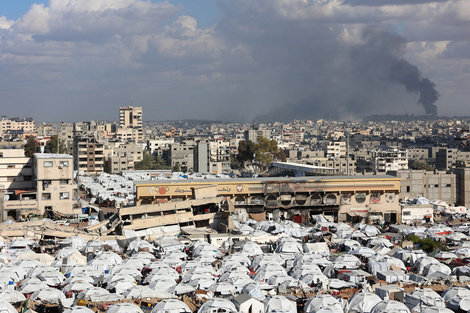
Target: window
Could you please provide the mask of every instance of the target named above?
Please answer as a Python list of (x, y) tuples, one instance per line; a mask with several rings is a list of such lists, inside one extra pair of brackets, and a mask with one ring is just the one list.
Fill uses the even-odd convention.
[(50, 187), (51, 183), (51, 180), (44, 180), (42, 186), (43, 184), (43, 190), (44, 190)]
[(15, 164), (8, 164), (7, 167), (9, 169), (15, 168)]
[(406, 216), (410, 216), (411, 215), (411, 211), (403, 211), (403, 215)]
[(69, 192), (63, 192), (61, 193), (60, 194), (60, 199), (69, 199)]
[(357, 203), (364, 203), (366, 199), (366, 194), (364, 193), (360, 193), (356, 194), (355, 198)]
[(67, 179), (60, 179), (60, 185), (68, 185), (69, 180)]
[(42, 193), (42, 200), (51, 200), (51, 194), (49, 193)]
[(44, 167), (53, 167), (53, 161), (44, 161)]
[(24, 176), (24, 181), (32, 181), (32, 176)]
[(69, 161), (60, 161), (59, 165), (63, 167), (69, 167)]

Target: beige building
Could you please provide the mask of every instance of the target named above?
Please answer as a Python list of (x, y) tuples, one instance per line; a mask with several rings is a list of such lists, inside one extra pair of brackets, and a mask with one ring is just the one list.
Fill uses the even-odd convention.
[(142, 107), (136, 107), (131, 106), (127, 107), (120, 107), (120, 128), (125, 129), (137, 129), (137, 135), (136, 142), (143, 142), (142, 112)]
[(74, 137), (74, 144), (75, 148), (74, 151), (75, 163), (75, 168), (80, 171), (84, 171), (87, 175), (88, 174), (98, 175), (104, 171), (104, 147), (103, 143), (99, 142), (96, 138), (92, 137), (82, 136), (84, 137)]
[(136, 162), (141, 162), (143, 158), (143, 152), (144, 144), (142, 143), (129, 142), (125, 143), (117, 142), (113, 142), (110, 146), (105, 153), (106, 154), (105, 161), (105, 172), (112, 174), (120, 174), (122, 171), (133, 170)]
[(37, 206), (39, 214), (47, 216), (53, 211), (65, 215), (81, 214), (81, 209), (74, 206), (78, 199), (78, 190), (73, 178), (73, 156), (64, 154), (46, 154), (38, 153), (34, 155), (34, 177), (37, 189)]
[(9, 134), (13, 136), (15, 132), (30, 133), (34, 133), (35, 127), (34, 122), (32, 118), (26, 118), (22, 119), (18, 118), (12, 118), (10, 119), (5, 116), (2, 116), (0, 122), (0, 136), (4, 137)]
[(336, 141), (338, 142), (331, 142), (327, 147), (327, 156), (330, 157), (340, 158), (341, 157), (346, 157), (347, 151), (346, 142), (342, 142)]
[(33, 189), (32, 168), (32, 163), (31, 158), (25, 156), (23, 149), (0, 149), (0, 190), (29, 190)]

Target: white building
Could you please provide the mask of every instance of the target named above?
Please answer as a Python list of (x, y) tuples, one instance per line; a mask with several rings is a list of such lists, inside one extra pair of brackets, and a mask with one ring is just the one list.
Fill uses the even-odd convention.
[(378, 172), (383, 172), (404, 170), (408, 170), (408, 153), (406, 149), (402, 149), (385, 147), (380, 147), (372, 151), (371, 156), (372, 170)]

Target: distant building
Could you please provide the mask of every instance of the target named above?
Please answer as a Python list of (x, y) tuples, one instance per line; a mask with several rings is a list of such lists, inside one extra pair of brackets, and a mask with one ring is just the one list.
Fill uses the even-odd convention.
[(432, 200), (440, 200), (444, 201), (450, 205), (453, 205), (459, 202), (458, 193), (457, 179), (455, 173), (448, 173), (444, 171), (404, 170), (398, 171), (389, 171), (388, 174), (395, 176), (401, 179), (401, 188), (399, 196), (402, 200), (411, 199), (422, 197)]
[(335, 142), (331, 142), (331, 143), (327, 145), (327, 156), (330, 157), (338, 158), (342, 157), (346, 157), (347, 151), (347, 149), (346, 142), (341, 142), (337, 141)]
[(386, 147), (382, 147), (376, 149), (372, 151), (371, 156), (372, 170), (378, 172), (386, 173), (391, 171), (408, 170), (408, 157), (406, 149), (390, 148)]
[(257, 143), (259, 137), (263, 137), (269, 139), (270, 141), (272, 137), (271, 135), (272, 131), (271, 130), (260, 127), (256, 129), (254, 129), (246, 130), (244, 136), (245, 137), (245, 141), (251, 141)]
[(143, 144), (132, 142), (123, 143), (117, 142), (111, 145), (108, 150), (105, 157), (105, 172), (112, 174), (121, 174), (122, 171), (126, 171), (133, 170), (136, 162), (141, 162), (143, 157)]
[(194, 169), (194, 157), (193, 152), (195, 145), (194, 141), (186, 141), (184, 142), (171, 144), (170, 147), (169, 163), (172, 168), (179, 166), (181, 172), (192, 172)]
[(21, 137), (23, 138), (26, 136), (35, 134), (35, 127), (34, 122), (32, 118), (25, 118), (21, 119), (17, 117), (13, 118), (7, 118), (7, 116), (2, 116), (0, 122), (0, 137), (6, 140), (11, 140), (17, 137)]
[(98, 175), (104, 171), (104, 144), (98, 139), (98, 135), (96, 127), (96, 122), (90, 121), (91, 122), (78, 123), (74, 123), (73, 136), (73, 147), (74, 169), (90, 174)]
[(143, 142), (142, 112), (142, 107), (136, 107), (130, 106), (128, 107), (120, 107), (120, 128), (125, 129), (134, 129), (137, 131), (135, 140), (138, 142)]

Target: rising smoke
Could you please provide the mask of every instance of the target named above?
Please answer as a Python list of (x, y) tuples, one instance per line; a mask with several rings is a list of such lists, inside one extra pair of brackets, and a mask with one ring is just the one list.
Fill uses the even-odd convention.
[(327, 84), (319, 85), (316, 77), (312, 79), (311, 93), (302, 100), (271, 110), (269, 114), (259, 116), (257, 120), (281, 120), (309, 118), (324, 118), (333, 119), (358, 118), (371, 114), (402, 114), (411, 112), (403, 112), (400, 108), (411, 108), (409, 102), (415, 102), (423, 107), (426, 114), (432, 116), (437, 116), (437, 108), (435, 104), (439, 97), (434, 83), (427, 78), (423, 78), (419, 68), (404, 59), (406, 43), (402, 37), (387, 30), (379, 28), (369, 27), (364, 30), (362, 43), (349, 47), (349, 52), (342, 54), (331, 54), (331, 63), (337, 63), (340, 59), (342, 64), (333, 71), (323, 72), (322, 76)]

